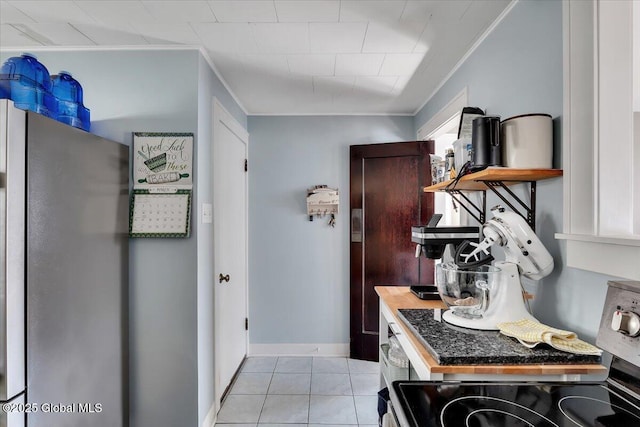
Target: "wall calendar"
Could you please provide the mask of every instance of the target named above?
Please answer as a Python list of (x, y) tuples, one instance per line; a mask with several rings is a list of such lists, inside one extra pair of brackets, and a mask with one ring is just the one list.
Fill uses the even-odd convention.
[(133, 136), (133, 190), (130, 203), (129, 237), (190, 237), (190, 228), (193, 156), (193, 133), (147, 133), (135, 132)]
[(190, 216), (191, 194), (190, 190), (179, 190), (174, 193), (152, 193), (147, 190), (134, 190), (130, 206), (130, 226), (129, 233), (131, 237), (188, 237), (190, 232)]

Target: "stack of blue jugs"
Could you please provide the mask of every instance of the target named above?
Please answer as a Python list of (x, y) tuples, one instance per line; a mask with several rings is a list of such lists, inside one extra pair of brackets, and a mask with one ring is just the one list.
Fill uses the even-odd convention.
[(83, 104), (83, 94), (81, 85), (68, 72), (61, 72), (57, 75), (51, 76), (45, 66), (37, 60), (35, 56), (26, 53), (18, 57), (11, 57), (0, 67), (0, 99), (11, 99), (16, 107), (25, 110), (30, 110), (73, 126), (89, 131), (90, 125), (90, 112)]
[(22, 56), (9, 58), (2, 66), (0, 70), (0, 98), (5, 98), (13, 100), (16, 107), (25, 110), (30, 110), (55, 119), (57, 110), (57, 104), (55, 99), (51, 92), (51, 82), (49, 73), (46, 67), (42, 64), (33, 56), (29, 54), (23, 54)]
[(61, 122), (89, 131), (90, 125), (90, 112), (83, 104), (83, 91), (79, 82), (72, 77), (70, 73), (60, 70), (59, 74), (51, 77), (52, 87), (52, 93), (55, 97), (57, 101), (57, 115), (56, 119)]

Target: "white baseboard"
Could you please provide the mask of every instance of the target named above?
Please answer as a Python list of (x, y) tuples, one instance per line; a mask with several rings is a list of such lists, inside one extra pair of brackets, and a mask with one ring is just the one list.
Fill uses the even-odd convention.
[(248, 356), (307, 356), (330, 357), (348, 357), (350, 352), (348, 343), (325, 343), (321, 344), (249, 344)]
[(214, 427), (215, 424), (217, 420), (217, 410), (215, 402), (214, 402), (210, 408), (202, 424), (202, 427)]

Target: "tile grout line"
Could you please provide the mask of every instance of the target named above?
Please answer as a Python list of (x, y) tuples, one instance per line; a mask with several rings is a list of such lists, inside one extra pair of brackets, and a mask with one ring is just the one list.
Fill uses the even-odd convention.
[(356, 424), (360, 425), (358, 415), (357, 406), (355, 400), (355, 393), (353, 389), (353, 383), (350, 368), (349, 371), (349, 379), (351, 387), (352, 393), (352, 398), (354, 409), (355, 414), (356, 418)]
[(312, 364), (312, 372), (310, 373), (309, 392), (308, 398), (307, 415), (307, 427), (311, 421), (310, 417), (311, 399), (311, 390), (313, 379), (313, 362)]
[(266, 404), (266, 401), (269, 394), (269, 389), (275, 373), (275, 369), (276, 369), (279, 358), (277, 358), (272, 372), (271, 373), (271, 378), (269, 382), (269, 384), (265, 393), (265, 398), (264, 400), (258, 416), (258, 419), (256, 423), (256, 427), (260, 424), (260, 420), (262, 416), (262, 413)]

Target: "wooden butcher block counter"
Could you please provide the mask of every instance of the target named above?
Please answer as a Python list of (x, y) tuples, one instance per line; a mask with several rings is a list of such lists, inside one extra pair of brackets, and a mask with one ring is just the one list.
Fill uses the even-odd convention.
[[(392, 330), (411, 362), (411, 379), (429, 380), (502, 381), (578, 381), (582, 379), (599, 379), (605, 377), (607, 372), (606, 368), (600, 364), (600, 357), (575, 355), (556, 351), (545, 345), (541, 345), (531, 350), (519, 344), (513, 339), (494, 332), (481, 332), (469, 331), (433, 321), (434, 311), (447, 309), (442, 301), (433, 301), (421, 300), (411, 293), (409, 287), (379, 286), (375, 289), (380, 298), (380, 341), (381, 349), (388, 340), (388, 328)], [(451, 343), (452, 351), (442, 351), (449, 350), (447, 343)], [(384, 379), (389, 382), (400, 378)], [(508, 359), (511, 363), (499, 363)], [(436, 342), (428, 343), (429, 339)], [(425, 333), (425, 328), (430, 329)]]

